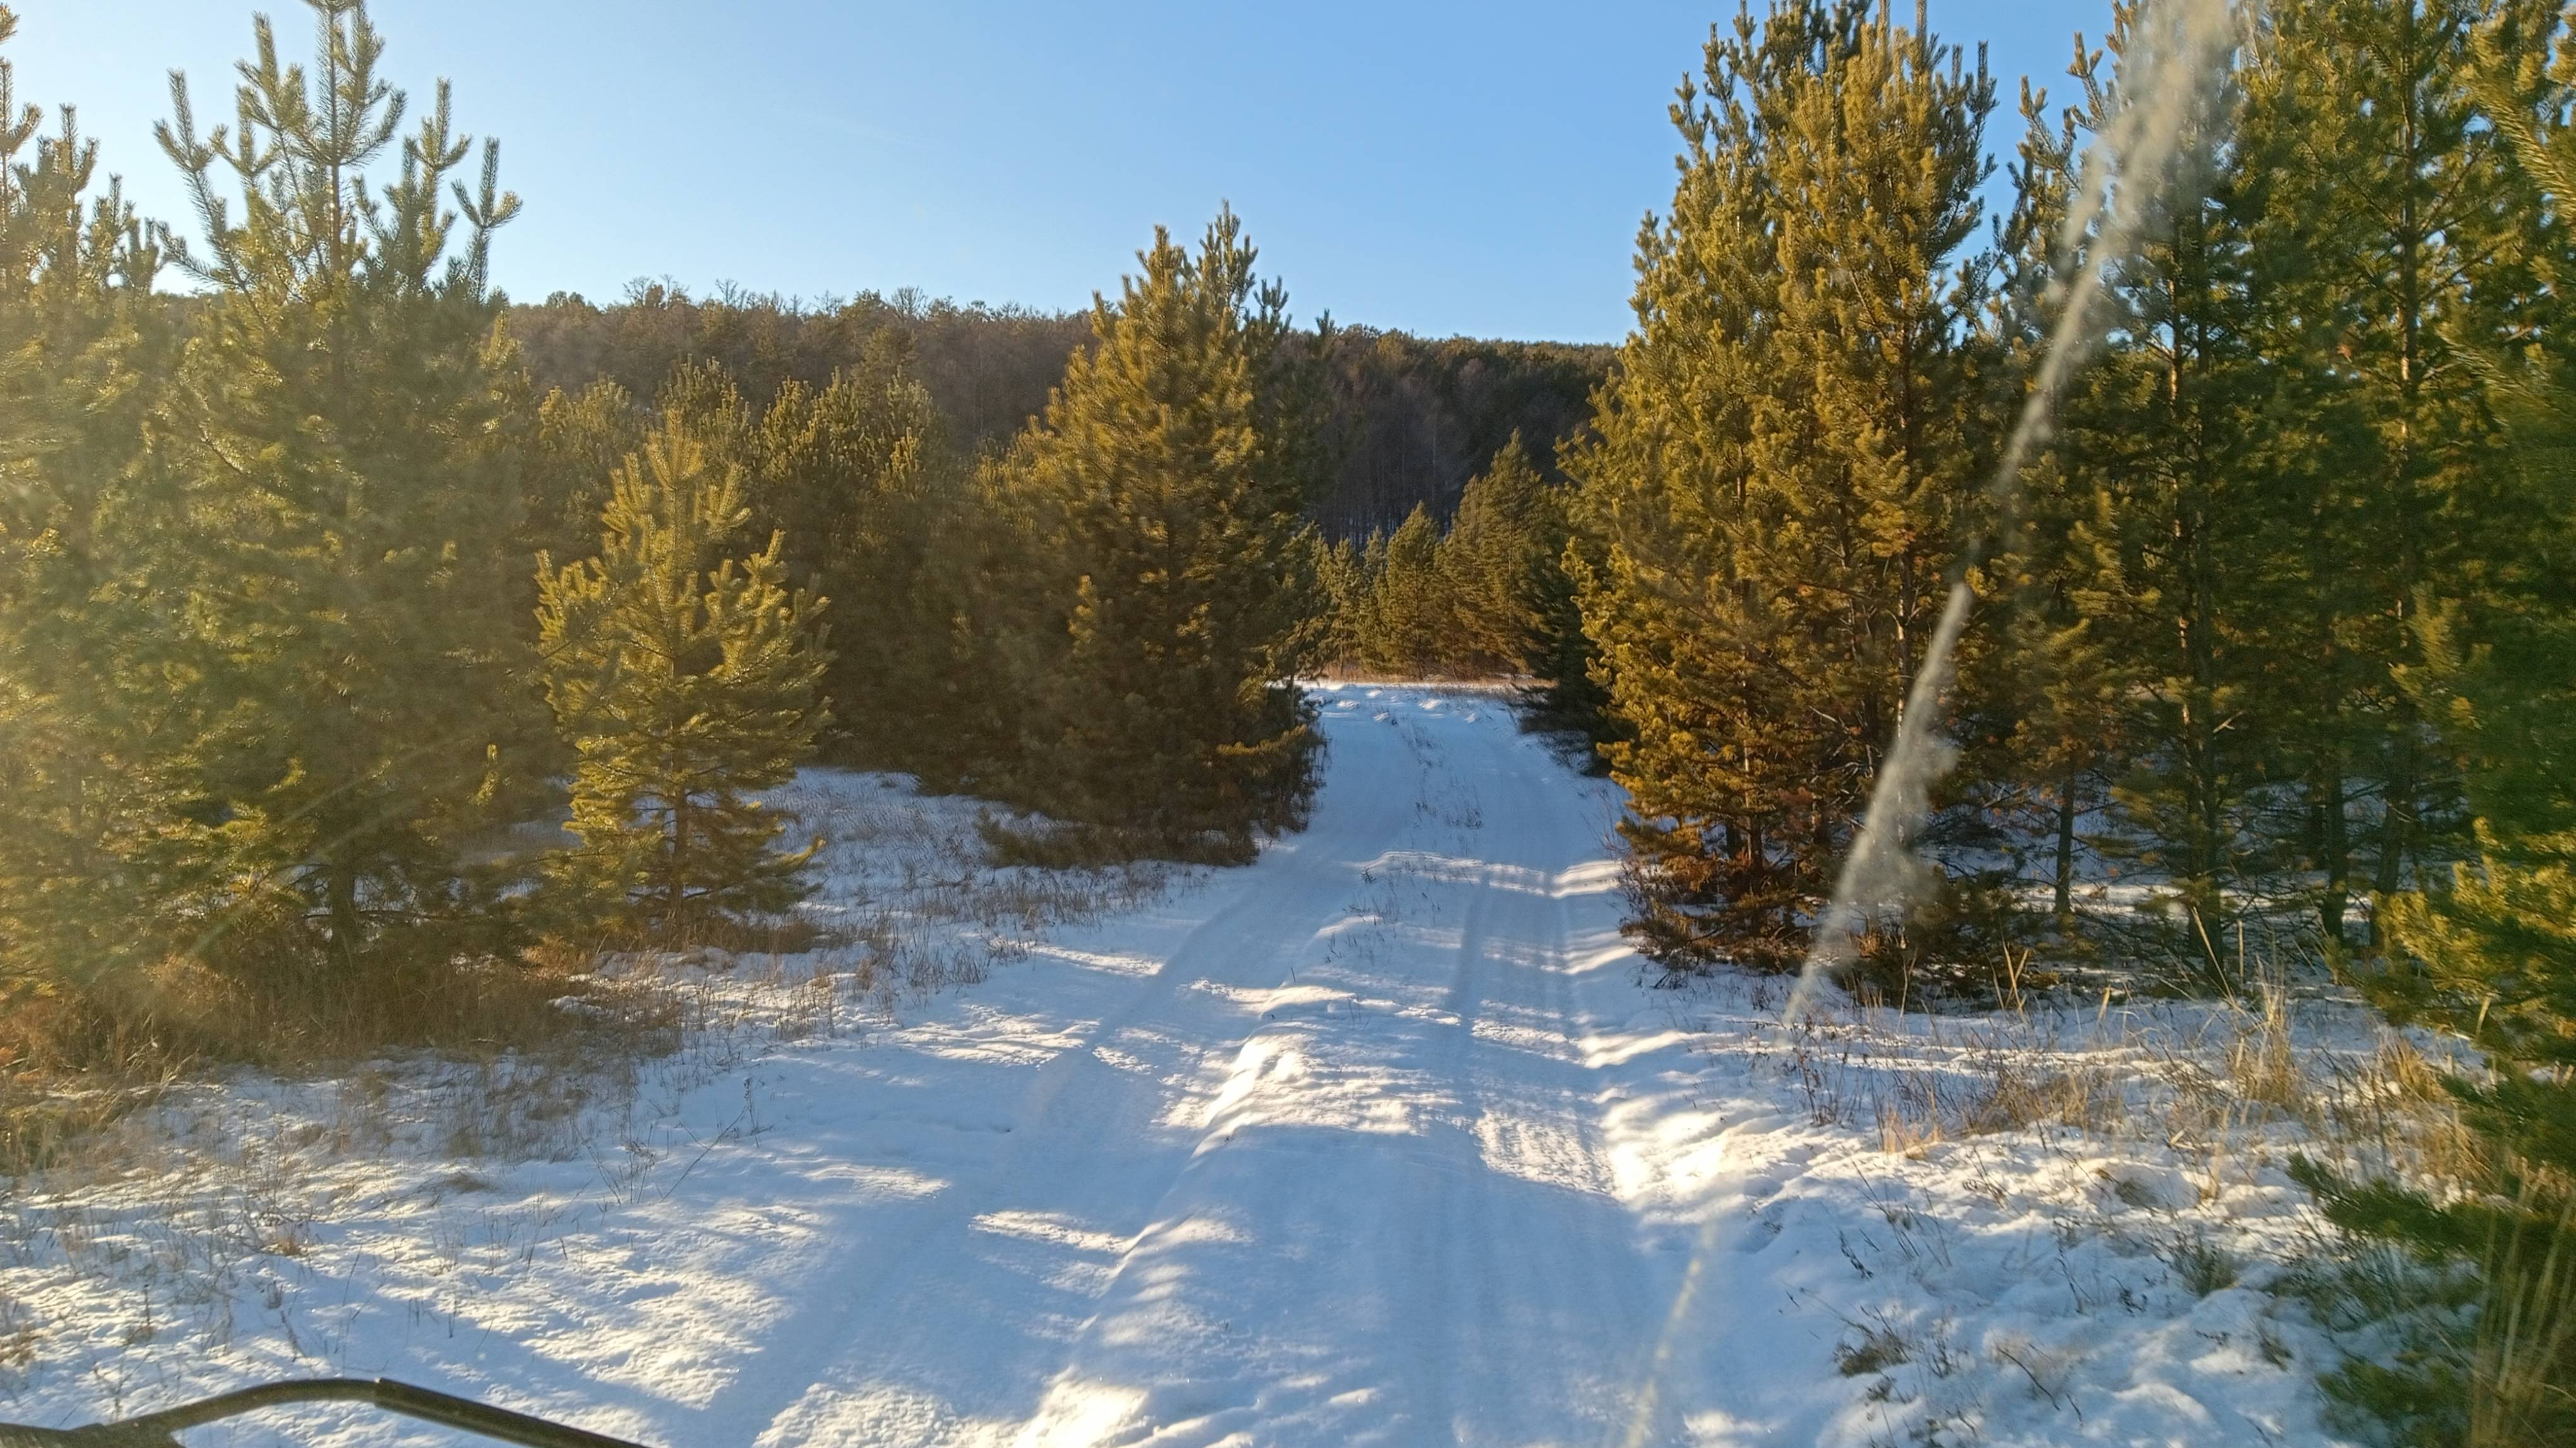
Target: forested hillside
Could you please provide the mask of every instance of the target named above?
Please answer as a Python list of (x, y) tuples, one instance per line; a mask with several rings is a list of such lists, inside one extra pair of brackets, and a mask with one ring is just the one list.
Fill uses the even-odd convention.
[[(971, 455), (1003, 445), (1042, 410), (1070, 355), (1092, 336), (1085, 316), (924, 299), (910, 292), (801, 303), (728, 289), (702, 299), (671, 283), (637, 283), (619, 300), (601, 305), (567, 293), (508, 309), (537, 387), (579, 392), (597, 381), (613, 381), (632, 395), (649, 395), (683, 362), (718, 364), (747, 397), (767, 398), (792, 381), (813, 389), (873, 356), (902, 355), (938, 409), (954, 444)], [(1581, 344), (1424, 338), (1362, 326), (1333, 326), (1326, 342), (1329, 403), (1320, 429), (1336, 461), (1307, 505), (1310, 515), (1336, 540), (1395, 525), (1418, 503), (1445, 517), (1466, 486), (1515, 433), (1528, 439), (1541, 468), (1552, 470), (1554, 445), (1588, 420), (1590, 393), (1606, 375), (1613, 348)]]

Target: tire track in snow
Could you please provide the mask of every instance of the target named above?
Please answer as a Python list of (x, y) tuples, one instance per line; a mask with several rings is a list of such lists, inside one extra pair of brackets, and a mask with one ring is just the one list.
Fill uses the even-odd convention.
[[(800, 1442), (813, 1435), (815, 1386), (870, 1379), (940, 1381), (955, 1364), (915, 1362), (918, 1344), (900, 1331), (955, 1295), (943, 1275), (963, 1253), (957, 1244), (997, 1212), (1029, 1207), (1029, 1178), (1058, 1160), (1103, 1154), (1097, 1142), (1152, 1116), (1121, 1100), (1136, 1084), (1102, 1058), (1102, 1051), (1165, 1009), (1188, 987), (1226, 978), (1238, 984), (1267, 983), (1279, 952), (1304, 937), (1307, 890), (1252, 888), (1249, 874), (1221, 880), (1233, 897), (1191, 928), (1154, 972), (1140, 981), (1118, 1008), (1034, 1069), (1001, 1144), (977, 1176), (920, 1203), (913, 1220), (898, 1234), (851, 1243), (808, 1279), (833, 1283), (814, 1310), (774, 1326), (770, 1336), (787, 1347), (703, 1407), (709, 1441), (740, 1441), (745, 1424), (766, 1423), (758, 1442)], [(1301, 861), (1292, 854), (1284, 863), (1293, 879)], [(901, 1431), (901, 1424), (879, 1423), (870, 1432)], [(913, 1440), (889, 1435), (869, 1440), (895, 1443)]]
[[(1137, 1247), (1056, 1381), (1028, 1444), (1386, 1443), (1596, 1441), (1624, 1421), (1625, 1377), (1661, 1319), (1657, 1263), (1640, 1257), (1635, 1219), (1609, 1194), (1593, 1068), (1580, 1058), (1566, 880), (1596, 847), (1593, 822), (1562, 789), (1531, 787), (1535, 749), (1501, 720), (1443, 727), (1455, 752), (1399, 723), (1396, 742), (1419, 763), (1414, 829), (1351, 857), (1389, 870), (1366, 891), (1371, 937), (1298, 973), (1372, 1008), (1264, 1027), (1314, 1067), (1294, 1074), (1265, 1071), (1236, 1097), (1238, 1118), (1275, 1124), (1198, 1155), (1157, 1211), (1168, 1222), (1243, 1212), (1260, 1227), (1247, 1241)], [(1373, 1087), (1409, 1130), (1344, 1133), (1322, 1143), (1283, 1122), (1333, 1118), (1333, 1068), (1374, 1068)], [(1265, 1323), (1230, 1353), (1189, 1338), (1187, 1306), (1224, 1301)], [(1318, 1189), (1302, 1158), (1329, 1160), (1332, 1180)], [(1254, 1038), (1243, 1059), (1266, 1064), (1279, 1058)]]
[[(705, 1190), (773, 1197), (747, 1207), (808, 1224), (743, 1300), (776, 1304), (774, 1317), (730, 1325), (743, 1344), (713, 1391), (664, 1392), (630, 1372), (597, 1374), (670, 1447), (982, 1444), (1035, 1448), (1602, 1442), (1617, 1431), (1682, 1269), (1620, 1192), (1621, 1137), (1603, 1115), (1671, 1063), (1593, 1044), (1625, 1039), (1642, 1000), (1621, 966), (1597, 798), (1489, 701), (1451, 708), (1435, 690), (1334, 698), (1327, 779), (1310, 829), (1197, 892), (1088, 927), (863, 1047), (812, 1052), (785, 1064), (798, 1120)], [(909, 1196), (868, 1185), (911, 1181)]]

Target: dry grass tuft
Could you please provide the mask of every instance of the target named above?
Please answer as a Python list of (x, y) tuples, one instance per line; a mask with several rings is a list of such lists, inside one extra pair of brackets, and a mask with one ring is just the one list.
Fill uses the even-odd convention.
[(2000, 1049), (1989, 1050), (1984, 1075), (1964, 1114), (1964, 1128), (1971, 1133), (2009, 1132), (2047, 1123), (2107, 1137), (2126, 1117), (2126, 1101), (2116, 1077), (2103, 1066), (2077, 1063), (2055, 1064)]
[(2319, 1109), (2291, 1040), (2289, 995), (2285, 987), (2268, 981), (2261, 989), (2261, 1012), (2245, 1016), (2227, 1050), (2226, 1078), (2240, 1100), (2271, 1108), (2287, 1117), (2307, 1121), (2315, 1119)]
[(1886, 1323), (1874, 1323), (1858, 1328), (1835, 1346), (1834, 1357), (1838, 1370), (1845, 1376), (1859, 1376), (1878, 1373), (1911, 1360), (1912, 1345), (1904, 1335)]
[(263, 979), (181, 959), (81, 990), (61, 988), (22, 1002), (0, 1019), (0, 1177), (61, 1165), (86, 1139), (163, 1100), (174, 1085), (219, 1064), (242, 1064), (292, 1078), (354, 1071), (389, 1052), (425, 1051), (469, 1065), (513, 1057), (538, 1059), (566, 1069), (667, 1052), (678, 1043), (677, 1005), (646, 983), (573, 970), (564, 961), (400, 963), (336, 972), (294, 971)]
[(2235, 1285), (2241, 1274), (2241, 1264), (2232, 1252), (2204, 1236), (2195, 1235), (2176, 1241), (2165, 1258), (2179, 1279), (2195, 1296), (2207, 1296)]
[(2112, 1065), (2046, 1041), (2028, 1017), (2018, 1017), (2015, 1024), (1999, 1027), (1952, 1048), (1918, 1047), (1912, 1063), (1891, 1062), (1873, 1090), (1881, 1148), (1889, 1154), (1913, 1156), (1943, 1141), (2047, 1126), (2107, 1136), (2127, 1122), (2128, 1104), (2120, 1073)]

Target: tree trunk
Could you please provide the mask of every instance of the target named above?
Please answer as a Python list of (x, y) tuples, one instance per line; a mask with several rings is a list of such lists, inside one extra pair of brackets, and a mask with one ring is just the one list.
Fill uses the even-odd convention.
[(2079, 814), (2079, 771), (2070, 764), (2061, 783), (2058, 805), (2058, 825), (2055, 862), (2054, 913), (2062, 931), (2072, 924), (2072, 891), (2077, 822)]

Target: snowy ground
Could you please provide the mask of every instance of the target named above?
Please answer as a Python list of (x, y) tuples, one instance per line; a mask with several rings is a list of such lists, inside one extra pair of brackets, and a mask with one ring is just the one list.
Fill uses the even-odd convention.
[[(1775, 982), (1661, 990), (1622, 943), (1611, 787), (1570, 774), (1488, 694), (1351, 685), (1324, 690), (1330, 773), (1312, 826), (1242, 871), (990, 880), (973, 870), (971, 811), (869, 776), (814, 776), (804, 802), (835, 837), (835, 891), (818, 905), (863, 944), (709, 977), (691, 1047), (614, 1090), (481, 1074), (462, 1097), (420, 1088), (418, 1062), (367, 1082), (208, 1086), (163, 1113), (164, 1148), (125, 1143), (119, 1163), (0, 1191), (0, 1417), (62, 1425), (275, 1375), (381, 1373), (666, 1446), (1986, 1443), (2320, 1443), (2314, 1373), (2335, 1351), (2267, 1281), (2309, 1227), (2274, 1158), (2307, 1128), (2257, 1090), (2261, 1023), (2213, 1009), (1911, 1020), (1878, 1010), (1785, 1030)], [(328, 1411), (296, 1420), (302, 1442), (440, 1442), (439, 1434)], [(2323, 1004), (2301, 1038), (2359, 1051), (2367, 1031)], [(517, 1102), (491, 1129), (414, 1101)]]

